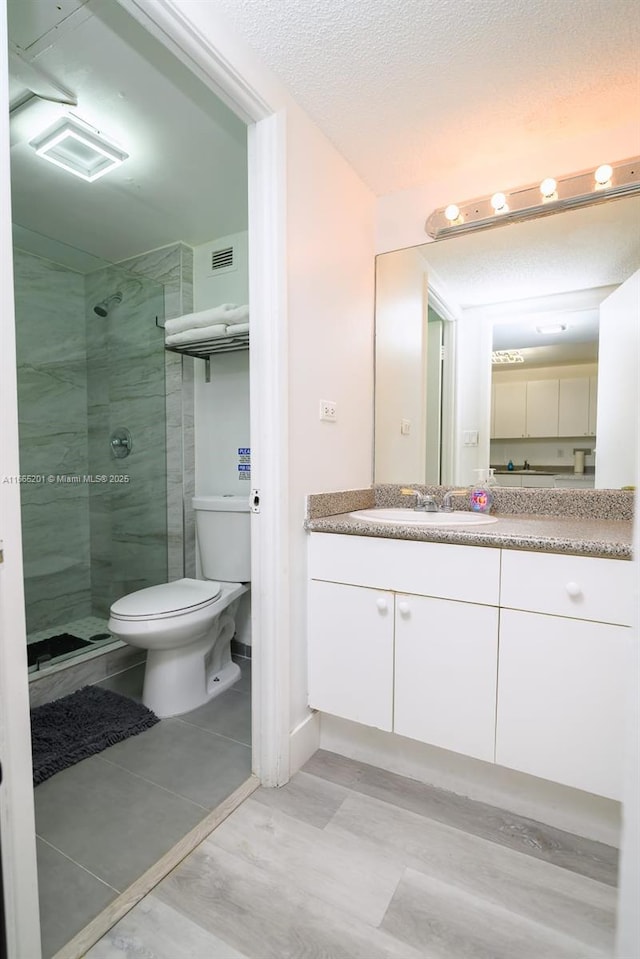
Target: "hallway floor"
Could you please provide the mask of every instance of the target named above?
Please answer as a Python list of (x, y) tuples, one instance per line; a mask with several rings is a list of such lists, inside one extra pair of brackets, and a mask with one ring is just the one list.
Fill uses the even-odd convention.
[(286, 787), (278, 790), (259, 789), (87, 953), (86, 959), (280, 959), (594, 959), (613, 955), (617, 854), (614, 848), (320, 750)]
[[(59, 773), (35, 789), (39, 889), (44, 959), (51, 956), (250, 776), (251, 768), (251, 742), (250, 660), (241, 659), (242, 679), (231, 689), (204, 706), (177, 719), (162, 720), (157, 725)], [(113, 676), (99, 684), (136, 699), (141, 697), (143, 666)]]

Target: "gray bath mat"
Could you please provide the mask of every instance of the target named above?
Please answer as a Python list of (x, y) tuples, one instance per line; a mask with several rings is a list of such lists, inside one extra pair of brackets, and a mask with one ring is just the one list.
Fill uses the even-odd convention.
[(32, 753), (33, 761), (33, 783), (38, 785), (56, 773), (153, 726), (159, 721), (158, 717), (145, 706), (117, 693), (94, 686), (87, 686), (69, 695), (31, 710)]

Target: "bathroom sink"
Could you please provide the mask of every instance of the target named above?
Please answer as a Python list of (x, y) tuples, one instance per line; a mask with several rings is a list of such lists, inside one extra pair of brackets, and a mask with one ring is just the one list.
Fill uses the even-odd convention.
[(349, 515), (358, 520), (379, 523), (394, 523), (415, 526), (434, 527), (472, 526), (495, 523), (497, 519), (486, 514), (456, 511), (450, 513), (442, 512), (423, 512), (408, 508), (380, 508), (376, 509), (365, 509), (349, 513)]

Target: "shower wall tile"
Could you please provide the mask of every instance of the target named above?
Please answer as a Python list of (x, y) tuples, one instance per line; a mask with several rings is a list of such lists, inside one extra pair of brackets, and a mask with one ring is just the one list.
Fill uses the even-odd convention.
[[(20, 456), (21, 473), (55, 478), (44, 483), (22, 484), (21, 493), (27, 627), (29, 632), (90, 614), (89, 491), (83, 480), (88, 460), (86, 340), (84, 318), (84, 281), (81, 275), (44, 259), (16, 250), (14, 256)], [(78, 483), (66, 483), (59, 477), (75, 477)]]

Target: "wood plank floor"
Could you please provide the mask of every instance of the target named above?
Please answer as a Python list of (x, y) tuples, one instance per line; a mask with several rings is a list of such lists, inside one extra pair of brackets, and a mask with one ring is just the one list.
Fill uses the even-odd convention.
[(287, 786), (277, 790), (259, 789), (100, 941), (87, 954), (87, 959), (305, 959), (610, 959), (613, 955), (617, 860), (615, 849), (321, 750)]

